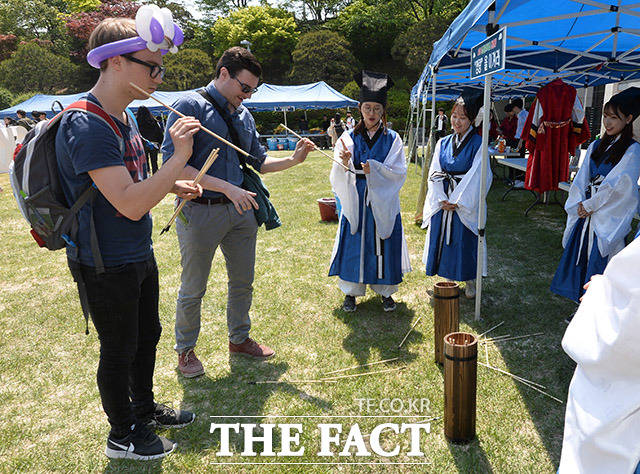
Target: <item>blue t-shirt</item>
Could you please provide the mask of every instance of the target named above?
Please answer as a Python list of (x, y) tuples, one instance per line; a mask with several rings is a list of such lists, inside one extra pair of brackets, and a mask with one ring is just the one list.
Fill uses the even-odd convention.
[[(141, 137), (136, 128), (125, 124), (112, 116), (124, 139), (124, 156), (122, 156), (118, 139), (113, 130), (102, 120), (84, 112), (70, 112), (63, 117), (56, 135), (56, 154), (62, 187), (68, 202), (73, 203), (92, 182), (88, 172), (92, 170), (113, 166), (125, 166), (135, 183), (147, 178), (146, 160)], [(100, 250), (105, 266), (112, 266), (148, 260), (153, 254), (151, 238), (152, 220), (149, 212), (138, 221), (131, 220), (119, 213), (98, 189), (93, 204), (93, 213)], [(95, 266), (90, 245), (90, 203), (86, 203), (79, 212), (79, 226), (76, 242), (77, 248), (67, 245), (67, 254), (69, 258), (85, 265)], [(87, 94), (87, 99), (99, 104), (98, 100), (91, 94)]]
[[(243, 174), (240, 167), (240, 162), (236, 151), (205, 132), (200, 131), (194, 137), (193, 153), (186, 164), (200, 170), (214, 147), (220, 149), (218, 156), (207, 172), (208, 175), (221, 179), (239, 187), (243, 184)], [(228, 110), (228, 102), (211, 82), (205, 88), (207, 92), (221, 107), (230, 120), (236, 131), (242, 148), (257, 159), (246, 158), (246, 162), (259, 172), (267, 156), (266, 150), (260, 143), (254, 120), (250, 112), (242, 105), (232, 113)], [(224, 120), (213, 106), (197, 92), (192, 92), (177, 101), (173, 106), (177, 110), (186, 115), (195, 117), (205, 127), (231, 142), (231, 136)], [(163, 163), (172, 157), (174, 151), (174, 147), (169, 133), (169, 129), (179, 117), (175, 113), (171, 113), (166, 124), (164, 140), (162, 145)], [(221, 196), (221, 193), (208, 190), (204, 190), (203, 197), (210, 198)]]

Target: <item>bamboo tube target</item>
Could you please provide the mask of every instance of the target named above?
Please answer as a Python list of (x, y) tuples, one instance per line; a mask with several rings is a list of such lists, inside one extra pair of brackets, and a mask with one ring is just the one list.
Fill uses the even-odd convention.
[(444, 338), (444, 349), (445, 361), (444, 365), (445, 389), (445, 400), (444, 427), (446, 439), (454, 443), (467, 443), (475, 438), (476, 405), (477, 365), (477, 338), (472, 334), (460, 332), (447, 334)]
[(433, 293), (434, 303), (434, 345), (435, 361), (440, 364), (444, 364), (444, 358), (443, 343), (445, 335), (459, 331), (459, 283), (443, 281), (435, 284)]

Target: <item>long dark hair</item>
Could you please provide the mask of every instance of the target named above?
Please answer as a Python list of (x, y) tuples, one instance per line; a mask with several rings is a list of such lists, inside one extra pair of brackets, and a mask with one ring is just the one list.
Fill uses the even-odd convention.
[[(363, 103), (360, 103), (358, 107), (360, 111), (360, 119), (354, 128), (354, 134), (363, 134), (367, 131), (363, 118), (363, 114), (361, 108)], [(383, 127), (383, 131), (386, 135), (388, 129), (387, 128), (387, 124), (386, 105), (383, 105), (383, 113), (381, 119)]]
[[(611, 147), (605, 162), (617, 165), (628, 148), (633, 142), (633, 119), (623, 129), (620, 133), (620, 138)], [(616, 139), (617, 135), (614, 136), (606, 134), (602, 137), (599, 143), (592, 153), (592, 159), (597, 162), (602, 158), (610, 144)], [(619, 104), (608, 101), (604, 108), (604, 112), (615, 114), (621, 119), (625, 119), (630, 114), (626, 114), (621, 108)]]

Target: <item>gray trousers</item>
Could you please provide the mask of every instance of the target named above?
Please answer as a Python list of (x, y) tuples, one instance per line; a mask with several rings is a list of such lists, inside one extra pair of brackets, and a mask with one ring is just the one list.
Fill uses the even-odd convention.
[(251, 324), (249, 314), (252, 298), (257, 231), (258, 227), (253, 211), (245, 211), (241, 216), (231, 203), (210, 205), (187, 202), (183, 209), (183, 213), (187, 220), (186, 224), (177, 218), (176, 226), (181, 255), (182, 274), (180, 288), (177, 301), (175, 331), (176, 342), (175, 349), (180, 353), (187, 349), (195, 347), (201, 327), (201, 303), (205, 294), (213, 257), (219, 245), (225, 258), (228, 280), (227, 321), (229, 340), (235, 344), (242, 343), (248, 337)]

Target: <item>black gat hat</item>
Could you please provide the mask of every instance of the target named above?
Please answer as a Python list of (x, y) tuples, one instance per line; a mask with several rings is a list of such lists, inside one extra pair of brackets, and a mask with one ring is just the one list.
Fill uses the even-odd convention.
[(360, 102), (376, 102), (386, 106), (387, 100), (387, 92), (394, 84), (391, 78), (387, 74), (362, 70), (353, 77), (357, 84), (361, 88), (360, 95)]

